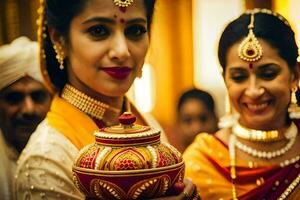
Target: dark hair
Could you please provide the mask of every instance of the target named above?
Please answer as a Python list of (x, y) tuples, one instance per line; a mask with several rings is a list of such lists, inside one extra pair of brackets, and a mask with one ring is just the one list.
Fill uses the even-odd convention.
[[(288, 64), (290, 69), (293, 70), (296, 66), (298, 54), (298, 48), (295, 40), (294, 33), (290, 26), (285, 23), (286, 20), (282, 17), (282, 21), (279, 16), (275, 16), (272, 14), (268, 14), (259, 12), (254, 15), (254, 33), (256, 37), (266, 40), (270, 45), (278, 50), (279, 54)], [(250, 23), (250, 14), (244, 14), (230, 23), (229, 23), (223, 32), (219, 41), (218, 54), (219, 61), (223, 69), (223, 73), (225, 73), (226, 63), (227, 62), (226, 58), (229, 48), (247, 36), (249, 31), (248, 26)]]
[[(86, 7), (87, 0), (46, 0), (45, 6), (46, 14), (47, 26), (45, 32), (47, 35), (43, 42), (46, 58), (46, 67), (51, 81), (57, 89), (61, 90), (68, 81), (67, 69), (62, 69), (64, 70), (59, 69), (59, 64), (55, 57), (56, 54), (53, 48), (53, 45), (50, 39), (47, 27), (53, 27), (64, 37), (67, 42), (68, 40), (70, 26), (72, 19), (80, 13)], [(155, 2), (157, 0), (144, 0), (144, 4), (146, 9), (147, 20), (147, 24), (148, 30), (150, 30), (154, 8)]]
[(181, 108), (184, 103), (191, 99), (195, 99), (200, 101), (204, 103), (208, 110), (209, 110), (214, 113), (215, 109), (215, 106), (213, 98), (208, 92), (198, 89), (194, 88), (189, 90), (188, 90), (183, 93), (179, 99), (177, 106), (177, 112), (179, 112)]

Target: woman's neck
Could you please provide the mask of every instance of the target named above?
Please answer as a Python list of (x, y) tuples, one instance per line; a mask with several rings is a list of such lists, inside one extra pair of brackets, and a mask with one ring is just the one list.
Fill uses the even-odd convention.
[(243, 127), (249, 129), (251, 129), (259, 131), (278, 131), (279, 135), (277, 136), (282, 137), (283, 137), (285, 132), (291, 123), (291, 120), (288, 120), (287, 116), (286, 114), (282, 114), (283, 117), (272, 122), (273, 121), (266, 123), (261, 123), (249, 122), (245, 121), (242, 119), (238, 120), (238, 122), (237, 123)]
[[(124, 100), (125, 98), (124, 96), (112, 97), (106, 96), (96, 92), (91, 89), (87, 87), (86, 88), (74, 86), (71, 84), (66, 84), (61, 95), (63, 98), (76, 107), (80, 110), (91, 116), (94, 119), (103, 121), (107, 126), (118, 124), (118, 118), (123, 111)], [(100, 109), (104, 109), (103, 115), (96, 110), (101, 110)], [(87, 108), (89, 104), (93, 104), (97, 105), (97, 109), (94, 105)], [(95, 110), (91, 112), (91, 109)]]
[(82, 85), (75, 85), (71, 83), (68, 83), (80, 91), (84, 93), (90, 97), (97, 100), (109, 105), (113, 107), (118, 109), (122, 109), (124, 98), (124, 96), (117, 96), (115, 97), (107, 96), (97, 92), (90, 88), (81, 84)]

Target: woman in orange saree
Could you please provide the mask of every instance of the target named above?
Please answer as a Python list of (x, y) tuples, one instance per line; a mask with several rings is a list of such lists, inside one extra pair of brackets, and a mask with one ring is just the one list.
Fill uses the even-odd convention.
[(184, 154), (186, 165), (186, 175), (191, 178), (196, 185), (202, 199), (245, 199), (300, 199), (300, 147), (299, 122), (300, 114), (296, 96), (297, 96), (299, 76), (298, 49), (293, 31), (287, 20), (277, 13), (264, 9), (254, 9), (245, 13), (230, 23), (223, 32), (219, 41), (218, 56), (223, 69), (223, 75), (230, 100), (235, 112), (239, 116), (237, 120), (233, 121), (229, 127), (221, 129), (215, 135), (199, 134), (193, 143), (188, 148)]
[[(72, 0), (40, 0), (38, 37), (40, 50), (41, 69), (45, 79), (46, 84), (51, 91), (55, 95), (46, 118), (36, 129), (18, 160), (15, 185), (17, 199), (81, 199), (85, 198), (75, 186), (72, 180), (72, 165), (79, 151), (85, 146), (94, 142), (94, 132), (100, 128), (118, 124), (118, 116), (131, 108), (131, 112), (137, 116), (137, 123), (156, 127), (160, 129), (157, 121), (147, 114), (142, 113), (136, 109), (128, 101), (125, 94), (129, 89), (136, 78), (142, 76), (142, 69), (149, 44), (151, 23), (155, 4), (155, 0)], [(166, 141), (163, 133), (162, 141)]]

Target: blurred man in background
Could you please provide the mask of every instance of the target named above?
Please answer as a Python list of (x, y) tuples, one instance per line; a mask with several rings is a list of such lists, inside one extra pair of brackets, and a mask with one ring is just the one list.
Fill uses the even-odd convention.
[(44, 86), (42, 77), (39, 66), (38, 53), (38, 48), (37, 43), (31, 41), (25, 37), (20, 37), (12, 42), (11, 44), (1, 46), (0, 49), (0, 131), (2, 132), (0, 135), (0, 180), (1, 184), (0, 189), (0, 195), (1, 199), (12, 199), (12, 190), (13, 178), (17, 160), (19, 155), (25, 146), (31, 134), (36, 128), (39, 123), (43, 120), (50, 106), (51, 96)]

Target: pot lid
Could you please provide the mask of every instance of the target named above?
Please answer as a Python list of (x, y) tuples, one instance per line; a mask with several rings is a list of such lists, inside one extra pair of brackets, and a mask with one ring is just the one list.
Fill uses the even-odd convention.
[(151, 137), (155, 136), (160, 135), (160, 131), (154, 128), (137, 124), (135, 124), (136, 118), (131, 112), (124, 112), (119, 118), (120, 125), (117, 125), (103, 128), (98, 131), (95, 132), (96, 139), (97, 138), (118, 139), (127, 139), (125, 138), (131, 139), (136, 138)]

